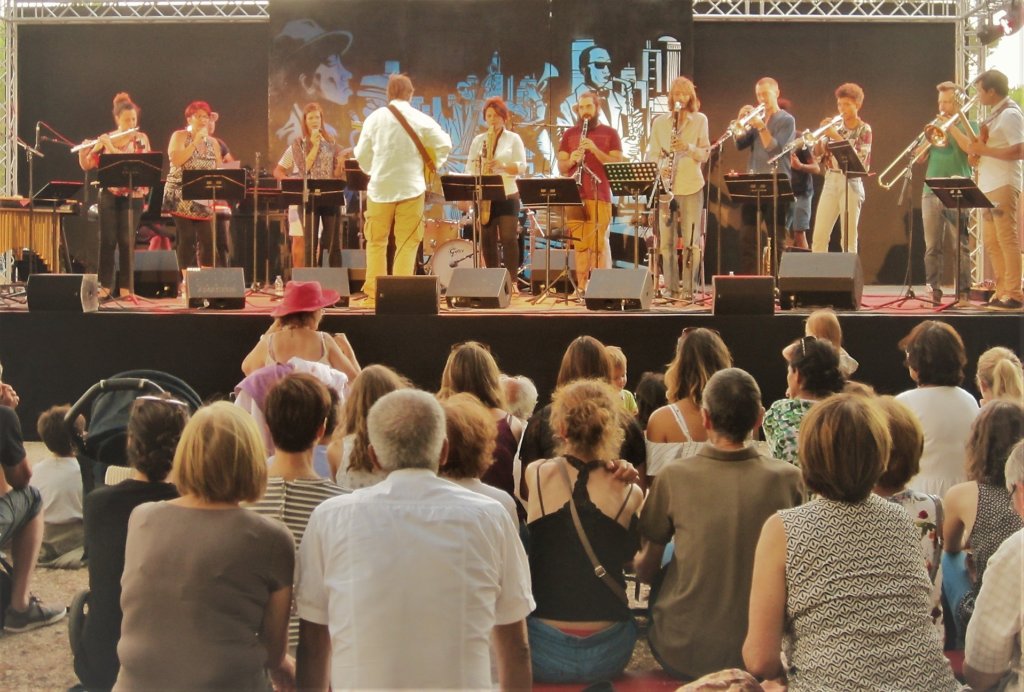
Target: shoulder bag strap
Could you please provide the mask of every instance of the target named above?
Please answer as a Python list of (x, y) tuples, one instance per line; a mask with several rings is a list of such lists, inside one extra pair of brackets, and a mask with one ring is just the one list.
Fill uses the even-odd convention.
[(433, 173), (436, 172), (436, 167), (432, 158), (427, 151), (421, 139), (401, 112), (393, 105), (389, 103), (388, 108), (393, 114), (412, 139), (415, 145), (424, 161), (425, 166)]
[(572, 485), (569, 478), (564, 460), (558, 460), (558, 467), (569, 491), (570, 496), (569, 503), (573, 523), (585, 552), (593, 567), (595, 576), (602, 580), (608, 587), (628, 608), (629, 604), (627, 595), (624, 590), (607, 572), (596, 555), (586, 535), (579, 517), (575, 502), (572, 496)]

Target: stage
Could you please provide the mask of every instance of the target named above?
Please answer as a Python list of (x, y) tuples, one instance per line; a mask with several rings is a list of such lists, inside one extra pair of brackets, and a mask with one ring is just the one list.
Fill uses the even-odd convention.
[[(345, 308), (327, 310), (321, 329), (346, 333), (363, 365), (380, 362), (394, 368), (423, 388), (435, 392), (451, 345), (471, 339), (488, 343), (504, 373), (529, 375), (537, 384), (543, 403), (553, 386), (562, 354), (569, 341), (584, 333), (623, 348), (629, 360), (628, 386), (634, 387), (644, 371), (662, 371), (673, 356), (676, 340), (685, 326), (702, 326), (718, 330), (734, 355), (735, 364), (751, 372), (762, 386), (765, 405), (785, 395), (785, 369), (780, 353), (784, 346), (802, 334), (802, 323), (810, 309), (776, 310), (774, 315), (713, 315), (709, 305), (678, 306), (656, 299), (650, 310), (621, 312), (587, 310), (581, 302), (550, 298), (539, 305), (529, 303), (530, 294), (515, 294), (508, 309), (448, 309), (443, 302), (438, 315), (376, 315), (372, 310)], [(240, 362), (270, 324), (275, 297), (250, 293), (243, 310), (219, 311), (187, 308), (183, 299), (111, 301), (92, 314), (27, 310), (24, 295), (0, 295), (0, 358), (5, 380), (22, 396), (19, 411), (26, 436), (35, 439), (35, 419), (47, 406), (76, 400), (91, 384), (119, 372), (134, 369), (159, 369), (184, 379), (206, 399), (227, 398), (241, 378)], [(1020, 313), (998, 313), (978, 307), (941, 310), (916, 300), (885, 308), (879, 306), (904, 294), (903, 286), (866, 286), (860, 311), (839, 311), (844, 333), (844, 346), (861, 364), (854, 378), (872, 385), (881, 393), (896, 393), (912, 386), (896, 343), (920, 320), (941, 319), (955, 327), (965, 340), (969, 361), (964, 387), (973, 391), (973, 363), (986, 348), (1000, 344), (1024, 352), (1024, 321)]]

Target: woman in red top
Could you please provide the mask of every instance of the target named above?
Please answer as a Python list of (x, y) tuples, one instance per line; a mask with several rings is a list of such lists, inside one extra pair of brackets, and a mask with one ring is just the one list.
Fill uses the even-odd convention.
[[(101, 189), (99, 201), (100, 238), (99, 249), (99, 282), (106, 292), (112, 291), (114, 275), (114, 251), (118, 250), (120, 271), (119, 292), (122, 297), (133, 293), (133, 258), (135, 231), (141, 217), (144, 197), (148, 194), (148, 188), (137, 188), (133, 190), (112, 187)], [(79, 162), (82, 169), (88, 171), (98, 167), (100, 155), (106, 153), (130, 153), (147, 152), (151, 149), (149, 139), (146, 134), (138, 130), (140, 109), (124, 91), (114, 96), (112, 113), (116, 126), (116, 131), (101, 135), (94, 146), (79, 150)], [(132, 227), (129, 227), (129, 207), (132, 213)]]

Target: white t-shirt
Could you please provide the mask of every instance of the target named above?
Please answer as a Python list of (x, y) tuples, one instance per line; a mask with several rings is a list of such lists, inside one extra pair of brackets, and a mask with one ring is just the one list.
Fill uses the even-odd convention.
[(391, 472), (383, 482), (324, 502), (311, 515), (300, 550), (296, 603), (300, 619), (329, 627), (332, 645), (331, 676), (333, 689), (424, 688), (482, 689), (491, 687), (490, 637), (493, 626), (522, 621), (534, 608), (527, 558), (513, 521), (498, 502), (460, 487), (426, 469), (405, 469)]
[(45, 522), (49, 524), (64, 524), (83, 521), (83, 488), (80, 467), (75, 457), (50, 457), (36, 464), (32, 469), (31, 484), (39, 490), (42, 497)]
[(966, 481), (966, 446), (972, 424), (979, 411), (978, 403), (970, 394), (961, 388), (948, 386), (929, 386), (906, 391), (895, 398), (912, 410), (918, 418), (924, 431), (924, 448), (920, 463), (920, 472), (908, 482), (908, 487), (919, 492), (943, 496), (952, 485)]
[(491, 498), (497, 501), (509, 512), (514, 524), (518, 525), (518, 516), (516, 506), (512, 496), (502, 489), (491, 486), (476, 478), (464, 478), (460, 479), (447, 479), (469, 490)]
[(965, 664), (980, 672), (993, 674), (1006, 672), (1004, 678), (996, 688), (1008, 692), (1024, 692), (1024, 640), (1021, 629), (1024, 618), (1024, 590), (1021, 585), (1021, 575), (1024, 570), (1024, 529), (1010, 536), (988, 560), (984, 578), (966, 634)]
[[(1022, 160), (1004, 160), (982, 155), (979, 162), (978, 185), (982, 192), (987, 193), (1009, 184), (1018, 191), (1022, 189)], [(989, 133), (988, 146), (1000, 148), (1016, 145), (1024, 141), (1024, 113), (1011, 103), (1004, 108), (988, 125)], [(1005, 101), (994, 107), (995, 110), (1005, 105)]]

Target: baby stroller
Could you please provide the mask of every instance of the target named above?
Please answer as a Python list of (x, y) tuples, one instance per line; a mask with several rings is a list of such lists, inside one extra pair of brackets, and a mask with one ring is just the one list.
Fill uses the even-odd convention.
[[(99, 381), (87, 390), (71, 408), (65, 417), (65, 425), (76, 442), (81, 456), (87, 460), (83, 463), (83, 489), (86, 494), (95, 486), (103, 484), (107, 468), (111, 466), (126, 467), (126, 442), (128, 417), (133, 401), (140, 396), (167, 393), (188, 405), (193, 413), (203, 404), (201, 398), (186, 382), (168, 373), (152, 370), (133, 370), (115, 374), (112, 378)], [(83, 440), (74, 423), (81, 414), (86, 417), (88, 434)], [(92, 473), (86, 472), (86, 467), (91, 467)]]

